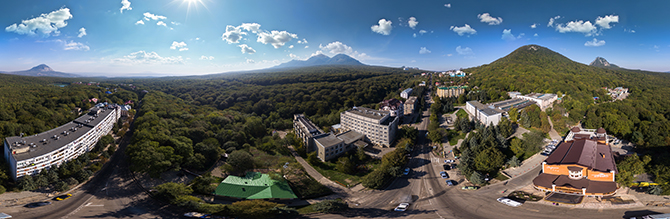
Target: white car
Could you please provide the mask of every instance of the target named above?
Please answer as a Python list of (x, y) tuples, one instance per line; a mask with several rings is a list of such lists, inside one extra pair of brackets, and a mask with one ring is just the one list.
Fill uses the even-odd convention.
[(394, 210), (395, 211), (406, 211), (410, 204), (408, 203), (402, 203), (398, 205)]
[(446, 160), (443, 162), (448, 163), (452, 163), (456, 161), (452, 160), (448, 159), (450, 160)]
[(502, 197), (497, 199), (498, 202), (505, 204), (512, 207), (517, 207), (521, 205), (522, 205), (522, 203), (515, 201), (506, 197)]

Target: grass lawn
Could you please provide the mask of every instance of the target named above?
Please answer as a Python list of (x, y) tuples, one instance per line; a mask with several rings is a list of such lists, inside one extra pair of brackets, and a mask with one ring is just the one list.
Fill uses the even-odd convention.
[(496, 177), (494, 178), (501, 181), (506, 181), (504, 180), (510, 179), (503, 174), (499, 173), (498, 173)]
[(457, 117), (462, 118), (468, 118), (468, 116), (467, 111), (466, 113), (463, 109), (459, 109), (456, 113)]
[(347, 187), (347, 186), (352, 187), (360, 183), (362, 178), (373, 170), (377, 168), (381, 165), (381, 160), (369, 158), (367, 162), (359, 166), (358, 172), (352, 175), (343, 173), (336, 170), (336, 164), (329, 162), (323, 162), (319, 165), (312, 165), (316, 170), (324, 176), (333, 181)]
[(465, 138), (465, 134), (460, 131), (450, 130), (448, 130), (448, 134), (447, 134), (449, 141), (450, 145), (452, 145), (452, 146), (456, 145), (459, 139), (463, 139)]

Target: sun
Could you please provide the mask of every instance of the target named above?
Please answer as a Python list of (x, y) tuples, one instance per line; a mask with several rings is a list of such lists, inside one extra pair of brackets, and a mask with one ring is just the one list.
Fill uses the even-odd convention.
[[(208, 9), (204, 1), (206, 0), (181, 0), (180, 6), (181, 4), (182, 8), (185, 4), (186, 5), (187, 11), (187, 17), (188, 15), (192, 9), (195, 9), (197, 11), (200, 7), (201, 6), (208, 10)], [(180, 1), (178, 0), (174, 0), (173, 3), (178, 2)]]

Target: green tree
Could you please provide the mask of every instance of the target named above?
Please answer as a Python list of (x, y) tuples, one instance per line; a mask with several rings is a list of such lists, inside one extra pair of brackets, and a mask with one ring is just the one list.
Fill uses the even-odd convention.
[(187, 195), (193, 193), (193, 189), (185, 185), (180, 183), (169, 182), (157, 186), (153, 188), (155, 191), (156, 196), (165, 200), (167, 200), (171, 201), (175, 199), (180, 196)]
[(518, 156), (514, 156), (507, 162), (510, 166), (511, 167), (516, 167), (520, 166), (521, 163), (517, 157)]
[(320, 165), (321, 163), (321, 161), (317, 156), (316, 152), (312, 152), (308, 154), (307, 158), (307, 162), (311, 164), (312, 165)]
[(474, 171), (468, 180), (472, 183), (476, 185), (483, 185), (485, 183), (483, 175), (476, 171)]
[(233, 152), (232, 152), (227, 159), (227, 163), (231, 165), (234, 169), (235, 171), (242, 172), (253, 168), (253, 159), (251, 155), (247, 152), (243, 150), (237, 150)]
[(504, 163), (505, 158), (504, 154), (494, 147), (489, 147), (478, 154), (475, 159), (475, 166), (477, 170), (482, 172), (493, 173), (497, 171)]
[(285, 205), (262, 200), (245, 200), (232, 203), (230, 206), (232, 213), (235, 217), (244, 218), (273, 218), (276, 212), (272, 208), (278, 207), (282, 207)]
[(193, 179), (191, 187), (194, 191), (203, 194), (208, 195), (213, 194), (215, 190), (217, 185), (212, 184), (216, 182), (216, 178), (215, 178), (210, 175), (206, 175), (208, 176), (200, 176)]
[(342, 156), (344, 157), (340, 157), (337, 161), (336, 170), (343, 173), (348, 174), (353, 174), (355, 171), (355, 166), (353, 162), (348, 158), (350, 157)]
[(18, 188), (23, 191), (31, 191), (37, 189), (37, 187), (34, 181), (32, 176), (28, 175), (21, 177), (18, 181)]
[(509, 115), (509, 119), (510, 119), (512, 123), (517, 123), (517, 122), (519, 118), (519, 114), (518, 109), (513, 107), (513, 108), (510, 109), (508, 113)]
[(522, 157), (525, 151), (522, 140), (515, 137), (510, 141), (510, 148), (515, 155), (515, 157)]
[(374, 189), (380, 189), (384, 184), (389, 176), (387, 172), (387, 171), (380, 169), (376, 169), (367, 175), (363, 177), (361, 181), (363, 186)]

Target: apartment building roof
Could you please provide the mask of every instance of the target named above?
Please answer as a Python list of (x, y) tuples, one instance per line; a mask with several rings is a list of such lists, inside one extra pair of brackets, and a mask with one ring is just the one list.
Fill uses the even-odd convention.
[(356, 141), (362, 139), (364, 139), (365, 135), (361, 133), (357, 132), (353, 130), (350, 130), (348, 131), (337, 135), (337, 139), (338, 138), (344, 141), (345, 144), (351, 144)]
[[(98, 112), (97, 117), (90, 118), (91, 115), (87, 114), (63, 125), (53, 129), (34, 135), (21, 137), (16, 136), (4, 138), (9, 147), (15, 153), (11, 153), (17, 161), (38, 157), (49, 153), (68, 144), (85, 134), (98, 124), (108, 115), (113, 112), (113, 109), (109, 109)], [(94, 107), (91, 111), (97, 111), (98, 107)], [(89, 123), (83, 123), (80, 121), (85, 121), (89, 119)]]
[(381, 102), (380, 107), (381, 108), (388, 107), (392, 110), (396, 110), (402, 107), (403, 105), (402, 101), (401, 101), (397, 99), (393, 98), (391, 99), (385, 100)]
[(598, 143), (596, 140), (584, 139), (568, 142), (562, 142), (546, 160), (547, 164), (576, 164), (602, 172), (617, 171), (616, 165), (612, 156), (611, 148), (607, 145)]
[(417, 99), (417, 97), (415, 96), (410, 96), (405, 102), (404, 104), (406, 105), (410, 104), (408, 105), (413, 105)]
[(351, 109), (346, 111), (346, 112), (365, 117), (377, 120), (379, 120), (383, 118), (389, 114), (389, 112), (387, 111), (381, 111), (363, 107), (354, 107)]
[(343, 140), (332, 134), (327, 134), (319, 136), (318, 136), (313, 139), (319, 144), (325, 148), (326, 148), (339, 144), (343, 142)]

